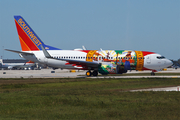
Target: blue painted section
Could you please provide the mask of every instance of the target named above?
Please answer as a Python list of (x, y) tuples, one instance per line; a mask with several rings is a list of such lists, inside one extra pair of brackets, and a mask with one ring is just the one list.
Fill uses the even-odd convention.
[(130, 63), (129, 61), (125, 61), (124, 69), (127, 70), (131, 70)]

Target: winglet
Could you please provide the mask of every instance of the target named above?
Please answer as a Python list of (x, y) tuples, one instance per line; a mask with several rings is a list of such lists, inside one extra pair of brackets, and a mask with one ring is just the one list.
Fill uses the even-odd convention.
[(42, 44), (41, 47), (41, 48), (46, 58), (53, 58), (51, 56), (43, 46)]

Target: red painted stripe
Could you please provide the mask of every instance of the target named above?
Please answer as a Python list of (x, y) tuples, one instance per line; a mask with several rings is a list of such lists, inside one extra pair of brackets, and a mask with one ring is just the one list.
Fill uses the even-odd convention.
[[(40, 49), (33, 43), (33, 42), (25, 32), (20, 26), (17, 22), (15, 19), (15, 21), (16, 25), (18, 33), (18, 34), (22, 39), (27, 46), (32, 50), (30, 51), (36, 51)], [(23, 47), (25, 47), (24, 45)], [(23, 44), (22, 43), (22, 45), (23, 45)]]
[(144, 57), (145, 56), (151, 54), (156, 54), (154, 52), (142, 51)]
[(65, 65), (70, 65), (69, 61), (68, 63), (65, 63)]
[(150, 69), (143, 67), (143, 70), (153, 70), (151, 69)]
[(28, 63), (35, 63), (31, 61), (27, 61), (29, 62), (25, 62)]
[(79, 50), (86, 53), (87, 53), (92, 50)]
[(157, 72), (157, 70), (150, 69), (143, 67), (143, 70), (149, 70), (153, 72)]

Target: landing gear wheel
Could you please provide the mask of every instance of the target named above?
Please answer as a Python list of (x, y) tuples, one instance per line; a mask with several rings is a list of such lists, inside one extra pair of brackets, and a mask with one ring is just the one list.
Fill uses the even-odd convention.
[(86, 73), (86, 77), (87, 75), (88, 77), (92, 75), (91, 71), (87, 71)]
[(154, 76), (156, 74), (153, 72), (151, 72), (151, 75)]
[(99, 75), (98, 74), (98, 71), (94, 70), (96, 71), (93, 71), (92, 75), (95, 76)]

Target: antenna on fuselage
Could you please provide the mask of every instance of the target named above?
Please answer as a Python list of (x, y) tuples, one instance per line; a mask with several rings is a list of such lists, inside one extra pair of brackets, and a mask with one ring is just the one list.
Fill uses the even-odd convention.
[(85, 46), (82, 46), (83, 50), (86, 50)]

